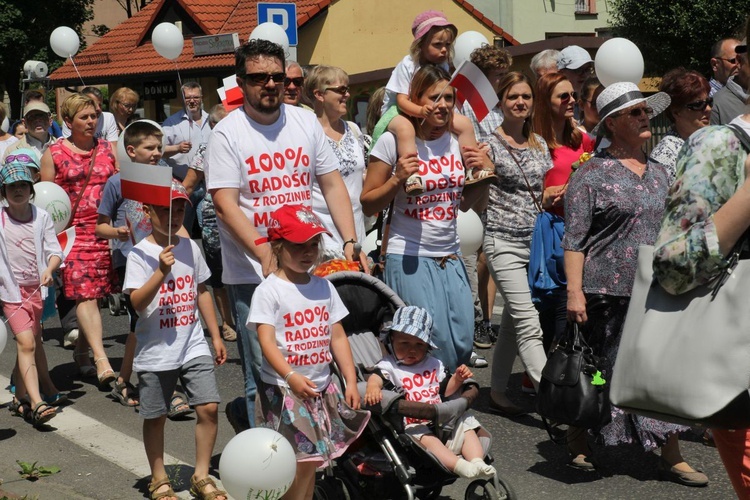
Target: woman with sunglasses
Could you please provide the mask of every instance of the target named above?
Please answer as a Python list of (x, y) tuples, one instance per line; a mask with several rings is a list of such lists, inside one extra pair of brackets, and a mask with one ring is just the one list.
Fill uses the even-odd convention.
[[(364, 141), (362, 132), (355, 123), (342, 119), (347, 113), (347, 103), (351, 95), (348, 88), (349, 77), (341, 68), (331, 66), (319, 65), (310, 70), (305, 80), (304, 91), (327, 137), (327, 141), (338, 161), (340, 174), (347, 188), (352, 205), (357, 241), (351, 243), (362, 245), (365, 237), (365, 225), (360, 196), (363, 187), (365, 163), (363, 146)], [(349, 243), (344, 241), (336, 229), (328, 207), (318, 184), (313, 181), (312, 192), (313, 210), (332, 235), (323, 234), (324, 250), (322, 254), (322, 260), (344, 259), (344, 245)]]
[(671, 97), (671, 103), (666, 111), (666, 115), (671, 122), (673, 126), (652, 151), (651, 157), (666, 167), (670, 177), (670, 182), (674, 181), (675, 175), (675, 166), (678, 152), (688, 137), (698, 130), (709, 125), (713, 99), (709, 97), (710, 86), (706, 78), (696, 71), (689, 71), (681, 67), (669, 71), (663, 78), (659, 90), (666, 93)]
[[(593, 141), (587, 134), (579, 129), (574, 119), (574, 114), (577, 96), (570, 81), (562, 73), (550, 73), (543, 76), (537, 81), (535, 110), (533, 117), (534, 131), (544, 138), (550, 151), (553, 167), (545, 174), (544, 187), (553, 195), (551, 205), (547, 210), (562, 217), (564, 216), (564, 194), (575, 164), (579, 163), (582, 155), (593, 151)], [(553, 340), (565, 332), (566, 324), (566, 308), (565, 291), (562, 287), (558, 293), (535, 305), (539, 310), (545, 351), (549, 351)]]
[(135, 117), (135, 111), (139, 101), (139, 94), (127, 87), (120, 87), (110, 96), (109, 105), (110, 111), (114, 116), (118, 129), (120, 134)]
[[(585, 340), (602, 362), (602, 376), (610, 384), (636, 271), (638, 246), (654, 244), (659, 231), (669, 184), (667, 171), (662, 165), (647, 157), (644, 147), (651, 135), (649, 120), (666, 109), (670, 103), (670, 97), (662, 91), (645, 99), (634, 83), (620, 82), (606, 87), (597, 100), (597, 108), (602, 119), (593, 131), (605, 134), (611, 141), (611, 145), (586, 163), (572, 175), (565, 197), (566, 228), (564, 239), (568, 319), (583, 325)], [(708, 477), (689, 466), (681, 456), (677, 434), (688, 428), (626, 413), (612, 405), (610, 422), (595, 430), (605, 445), (639, 442), (647, 452), (661, 447), (661, 457), (658, 463), (658, 478), (689, 486), (706, 486)], [(593, 470), (595, 466), (584, 430), (572, 428), (568, 430), (568, 446), (572, 459), (569, 465), (582, 470)]]

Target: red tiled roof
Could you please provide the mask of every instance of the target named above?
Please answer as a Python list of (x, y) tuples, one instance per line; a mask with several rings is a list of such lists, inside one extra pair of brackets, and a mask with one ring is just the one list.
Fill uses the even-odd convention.
[(454, 0), (454, 2), (461, 6), (465, 10), (482, 23), (489, 29), (504, 39), (507, 44), (515, 46), (521, 43), (487, 17), (478, 9), (466, 0)]
[[(246, 40), (257, 25), (257, 0), (153, 0), (143, 10), (114, 28), (92, 45), (74, 57), (81, 78), (92, 83), (109, 83), (132, 79), (144, 80), (161, 78), (178, 68), (183, 75), (205, 74), (205, 69), (230, 68), (234, 65), (234, 54), (194, 56), (190, 35), (186, 37), (183, 52), (174, 62), (160, 56), (155, 50), (148, 36), (151, 30), (170, 8), (179, 11), (184, 9), (183, 23), (193, 24), (202, 35), (237, 32), (241, 40)], [(333, 0), (275, 0), (297, 4), (297, 25), (301, 27), (331, 4)], [(490, 20), (466, 0), (453, 0), (493, 32), (500, 36), (510, 45), (520, 45), (518, 41)], [(50, 75), (51, 83), (56, 86), (79, 84), (80, 80), (70, 60)]]
[[(187, 36), (182, 54), (173, 62), (158, 55), (147, 36), (164, 10), (175, 6), (184, 10), (188, 17), (182, 21), (195, 23), (203, 35), (238, 32), (241, 40), (246, 40), (257, 25), (257, 0), (155, 0), (137, 14), (117, 26), (85, 50), (73, 57), (83, 81), (93, 80), (97, 83), (108, 83), (136, 77), (140, 80), (162, 76), (166, 73), (174, 72), (176, 67), (186, 76), (210, 68), (225, 68), (234, 66), (234, 54), (194, 56), (192, 44)], [(297, 24), (302, 26), (330, 4), (332, 0), (297, 0)], [(70, 60), (50, 75), (51, 83), (55, 86), (76, 84), (81, 82)], [(293, 3), (289, 0), (275, 0), (281, 1)]]

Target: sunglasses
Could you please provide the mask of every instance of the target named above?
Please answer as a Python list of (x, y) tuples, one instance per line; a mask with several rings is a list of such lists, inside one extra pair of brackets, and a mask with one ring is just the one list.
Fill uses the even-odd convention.
[(246, 74), (243, 78), (246, 82), (255, 85), (267, 85), (269, 81), (273, 80), (274, 84), (277, 84), (285, 82), (286, 76), (284, 72), (272, 73), (259, 72), (257, 73), (252, 73)]
[(562, 102), (566, 102), (572, 99), (577, 101), (578, 97), (578, 94), (574, 91), (572, 92), (568, 92), (562, 93), (557, 96)]
[(349, 87), (347, 86), (341, 85), (343, 86), (335, 87), (327, 87), (323, 90), (326, 91), (331, 91), (340, 95), (345, 95), (350, 92), (349, 91)]
[(713, 105), (713, 98), (709, 97), (708, 99), (693, 102), (691, 103), (685, 104), (685, 108), (695, 111), (704, 111), (708, 107)]
[(653, 109), (649, 107), (637, 107), (639, 108), (634, 108), (629, 111), (625, 112), (618, 113), (613, 116), (617, 117), (621, 116), (628, 115), (632, 117), (637, 118), (641, 116), (641, 114), (645, 114), (647, 116), (653, 113)]
[(293, 84), (298, 87), (301, 87), (304, 83), (304, 77), (296, 77), (292, 78), (286, 77), (284, 80), (284, 85), (287, 86)]
[(16, 161), (23, 163), (30, 163), (34, 165), (38, 170), (38, 164), (36, 160), (30, 156), (26, 154), (18, 154), (16, 155), (10, 154), (5, 157), (5, 162), (8, 163)]

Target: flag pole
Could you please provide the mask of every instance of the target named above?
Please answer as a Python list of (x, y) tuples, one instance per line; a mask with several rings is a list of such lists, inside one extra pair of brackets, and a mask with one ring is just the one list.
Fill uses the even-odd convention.
[(168, 234), (168, 246), (171, 246), (171, 224), (172, 208), (173, 202), (172, 204), (171, 186), (170, 188), (170, 192), (169, 211)]
[[(451, 86), (451, 83), (462, 67), (465, 65), (466, 61), (463, 61), (459, 66), (454, 72), (449, 81), (443, 88), (436, 99), (432, 102), (438, 103), (443, 96), (448, 87)], [(427, 118), (422, 118), (419, 123), (420, 127)]]

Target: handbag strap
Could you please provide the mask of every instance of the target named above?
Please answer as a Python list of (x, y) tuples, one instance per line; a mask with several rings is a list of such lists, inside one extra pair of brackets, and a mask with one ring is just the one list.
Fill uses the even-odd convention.
[(70, 218), (65, 228), (66, 229), (71, 228), (75, 214), (88, 184), (92, 173), (94, 168), (95, 159), (97, 154), (97, 143), (95, 138), (94, 145), (88, 171), (86, 177), (79, 193), (72, 207), (71, 212)]
[(521, 173), (534, 204), (539, 213), (544, 212), (541, 204), (537, 199), (530, 184), (520, 163), (515, 156), (511, 149), (509, 145), (501, 135), (495, 131), (494, 133), (498, 138), (509, 154), (518, 167)]

